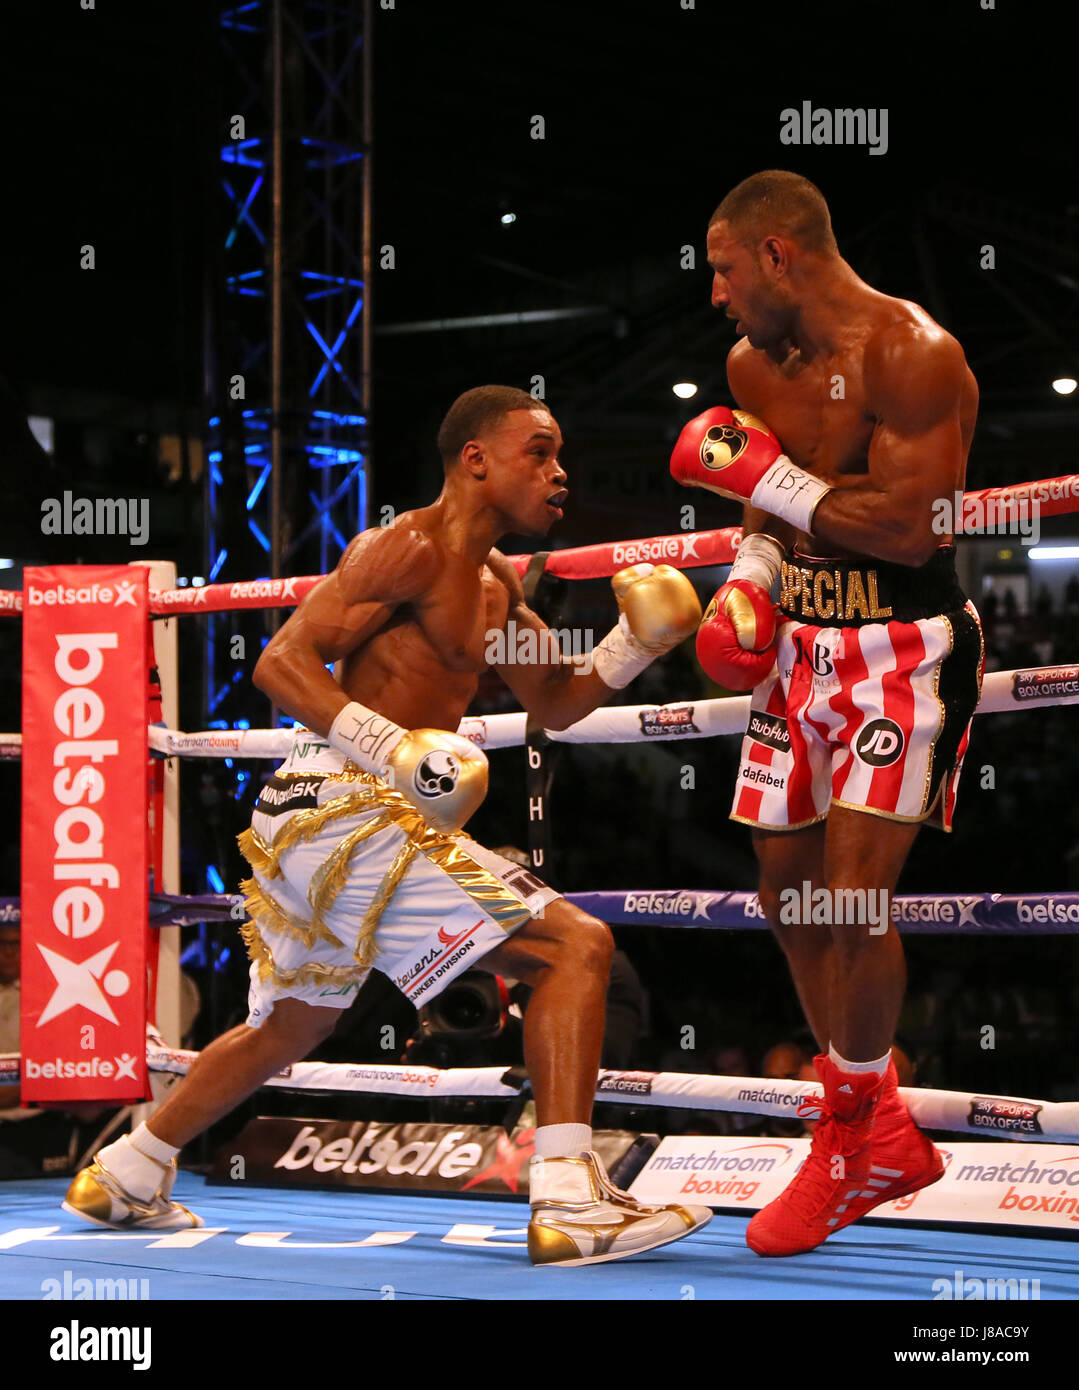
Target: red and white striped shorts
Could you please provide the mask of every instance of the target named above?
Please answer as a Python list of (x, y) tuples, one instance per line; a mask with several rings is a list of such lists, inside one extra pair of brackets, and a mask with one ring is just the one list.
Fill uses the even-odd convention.
[(980, 620), (972, 603), (952, 611), (910, 622), (888, 621), (852, 626), (825, 626), (787, 619), (779, 626), (777, 668), (753, 693), (731, 818), (761, 828), (794, 829), (821, 821), (833, 804), (900, 821), (927, 821), (950, 831), (958, 781), (969, 738), (970, 722), (979, 698), (984, 658)]

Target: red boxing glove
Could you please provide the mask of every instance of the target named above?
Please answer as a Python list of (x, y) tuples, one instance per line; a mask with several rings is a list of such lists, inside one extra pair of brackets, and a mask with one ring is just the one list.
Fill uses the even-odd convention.
[(802, 532), (810, 532), (814, 510), (831, 488), (787, 459), (778, 440), (763, 422), (747, 412), (715, 406), (693, 419), (682, 430), (671, 457), (670, 472), (681, 485), (706, 488), (723, 496), (745, 501), (795, 525)]
[(775, 612), (768, 592), (760, 585), (741, 579), (725, 583), (717, 592), (705, 613), (696, 638), (696, 651), (703, 669), (710, 678), (725, 689), (742, 692), (752, 690), (769, 675), (776, 658), (776, 631)]

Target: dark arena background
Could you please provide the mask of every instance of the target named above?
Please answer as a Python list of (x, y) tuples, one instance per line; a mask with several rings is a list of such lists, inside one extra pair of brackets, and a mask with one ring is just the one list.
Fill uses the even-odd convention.
[[(329, 572), (351, 536), (438, 496), (437, 426), (459, 392), (492, 381), (529, 390), (557, 416), (571, 500), (544, 545), (558, 551), (740, 526), (740, 504), (675, 485), (667, 461), (684, 422), (710, 405), (732, 405), (724, 367), (734, 327), (712, 308), (704, 240), (710, 215), (729, 188), (758, 169), (791, 169), (815, 181), (829, 202), (840, 251), (869, 285), (920, 304), (962, 344), (981, 391), (967, 491), (1064, 478), (1079, 498), (1079, 221), (1072, 54), (1063, 35), (1065, 6), (982, 0), (877, 5), (578, 0), (251, 0), (247, 3), (45, 0), (4, 13), (0, 86), (5, 204), (0, 230), (0, 586), (15, 598), (28, 567), (172, 561), (178, 590)], [(856, 1224), (809, 1257), (763, 1262), (743, 1247), (746, 1189), (712, 1187), (719, 1215), (706, 1233), (647, 1257), (568, 1273), (529, 1269), (522, 1155), (535, 1119), (522, 1067), (527, 988), (470, 974), (421, 1014), (377, 971), (312, 1061), (370, 1067), (505, 1068), (509, 1082), (471, 1095), (266, 1088), (184, 1151), (178, 1193), (222, 1233), (185, 1261), (140, 1245), (61, 1245), (76, 1223), (57, 1205), (76, 1166), (131, 1113), (83, 1101), (0, 1121), (0, 1282), (7, 1299), (37, 1300), (99, 1274), (150, 1282), (151, 1299), (533, 1298), (805, 1302), (835, 1299), (924, 1302), (920, 1314), (885, 1324), (886, 1359), (910, 1342), (910, 1323), (947, 1320), (934, 1280), (1040, 1280), (1040, 1300), (1076, 1298), (1075, 1221), (1001, 1228), (988, 1215)], [(739, 897), (740, 930), (719, 929), (721, 893), (754, 894), (758, 876), (748, 828), (728, 820), (740, 738), (679, 738), (660, 728), (654, 739), (492, 748), (490, 792), (468, 832), (612, 917), (616, 949), (602, 1062), (618, 1100), (599, 1098), (594, 1119), (627, 1186), (661, 1137), (801, 1143), (802, 1120), (650, 1098), (652, 1073), (811, 1082), (814, 1047), (780, 949)], [(909, 983), (897, 1034), (908, 1088), (1070, 1105), (1079, 1096), (1075, 1024), (1079, 1000), (1079, 717), (1071, 702), (1016, 699), (974, 719), (952, 834), (920, 833), (898, 885), (920, 930), (904, 934)], [(1041, 516), (1039, 535), (969, 533), (958, 539), (960, 581), (983, 615), (987, 674), (1027, 670), (1079, 691), (1079, 502)], [(251, 684), (251, 670), (288, 606), (179, 615), (175, 728), (227, 732), (292, 727)], [(175, 893), (221, 903), (249, 873), (237, 846), (272, 760), (186, 758), (178, 779), (180, 846)], [(391, 1181), (308, 1192), (301, 1125), (328, 1143), (376, 1123), (434, 1140), (451, 1126), (487, 1145), (480, 1194)], [(162, 1046), (193, 1053), (247, 1017), (247, 954), (228, 905), (203, 921), (189, 904), (176, 928), (180, 1003)], [(552, 626), (604, 634), (617, 616), (607, 576), (572, 581), (529, 569), (531, 603)], [(728, 694), (706, 678), (689, 640), (615, 696), (612, 705), (693, 709)], [(22, 782), (17, 747), (0, 757), (0, 936), (18, 937)], [(787, 113), (845, 108), (884, 115), (873, 143), (791, 143)], [(21, 616), (0, 611), (0, 729), (16, 734), (24, 720)], [(63, 498), (145, 500), (146, 536), (63, 525)], [(309, 1243), (301, 1264), (233, 1243), (253, 1226)], [(486, 721), (519, 707), (490, 673), (468, 713)], [(686, 571), (705, 606), (728, 566), (694, 562)], [(977, 904), (993, 931), (955, 931), (958, 896)], [(374, 1231), (402, 1236), (383, 1251), (313, 1248), (360, 1240)], [(1079, 1129), (1044, 1124), (1075, 1166)], [(253, 1164), (245, 1192), (228, 1169), (232, 1153)], [(985, 1136), (927, 1125), (941, 1145)], [(536, 539), (508, 537), (506, 554), (533, 554)], [(50, 1245), (10, 1237), (15, 1228), (47, 1231)], [(1030, 1192), (1074, 1193), (1066, 1178)]]

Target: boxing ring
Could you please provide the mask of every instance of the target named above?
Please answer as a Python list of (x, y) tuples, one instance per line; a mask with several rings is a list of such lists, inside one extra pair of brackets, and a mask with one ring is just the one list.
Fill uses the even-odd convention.
[[(598, 1278), (592, 1268), (539, 1269), (529, 1264), (524, 1243), (529, 1211), (525, 1200), (458, 1199), (397, 1193), (337, 1192), (259, 1188), (236, 1191), (210, 1186), (191, 1174), (181, 1172), (173, 1195), (205, 1218), (205, 1229), (166, 1234), (89, 1231), (58, 1210), (68, 1180), (49, 1179), (3, 1184), (4, 1215), (0, 1224), (0, 1297), (39, 1300), (43, 1281), (65, 1276), (149, 1281), (149, 1298), (235, 1301), (372, 1299), (499, 1300), (788, 1300), (933, 1301), (938, 1280), (952, 1284), (957, 1270), (965, 1280), (1038, 1280), (1036, 1297), (1044, 1301), (1074, 1299), (1079, 1285), (1079, 1250), (1075, 1243), (967, 1230), (897, 1228), (863, 1221), (846, 1228), (813, 1252), (782, 1260), (761, 1260), (744, 1244), (745, 1217), (719, 1213), (704, 1230), (649, 1255), (605, 1266)], [(1010, 1303), (995, 1316), (1028, 1319), (1029, 1309)]]
[[(0, 1190), (0, 1295), (40, 1298), (39, 1285), (62, 1269), (153, 1281), (153, 1298), (278, 1299), (426, 1298), (430, 1299), (641, 1298), (915, 1300), (965, 1296), (940, 1292), (942, 1280), (1037, 1281), (1040, 1299), (1074, 1298), (1079, 1285), (1079, 1103), (913, 1088), (902, 1094), (919, 1125), (953, 1137), (938, 1142), (952, 1165), (943, 1182), (845, 1229), (809, 1255), (762, 1261), (743, 1244), (747, 1216), (773, 1196), (698, 1176), (744, 1171), (749, 1133), (731, 1141), (696, 1136), (693, 1163), (673, 1136), (650, 1154), (629, 1189), (643, 1200), (674, 1201), (690, 1190), (718, 1210), (711, 1226), (674, 1246), (595, 1269), (532, 1269), (524, 1252), (528, 1210), (521, 1184), (507, 1182), (504, 1196), (445, 1197), (407, 1192), (335, 1191), (214, 1183), (182, 1173), (174, 1194), (205, 1217), (205, 1229), (168, 1233), (89, 1232), (58, 1210), (67, 1178), (5, 1183)], [(530, 804), (537, 804), (532, 865), (543, 873), (547, 742), (622, 743), (701, 739), (745, 732), (749, 696), (601, 708), (567, 730), (529, 733), (524, 713), (465, 717), (457, 731), (486, 750), (528, 745)], [(789, 1118), (822, 1089), (814, 1083), (679, 1073), (604, 1071), (597, 1080), (597, 1102)], [(897, 895), (891, 921), (902, 933), (1038, 934), (1079, 933), (1079, 894)], [(267, 1084), (288, 1092), (520, 1100), (528, 1081), (517, 1068), (447, 1069), (305, 1062)], [(650, 930), (766, 928), (756, 896), (742, 891), (629, 890), (565, 895), (603, 920)], [(512, 558), (530, 593), (541, 573), (576, 579), (603, 577), (643, 560), (688, 568), (731, 563), (740, 532), (726, 528)], [(175, 759), (279, 760), (287, 755), (296, 735), (287, 729), (179, 731), (166, 719), (147, 728), (146, 745), (158, 767)], [(322, 576), (150, 591), (150, 617), (297, 604)], [(993, 672), (984, 678), (978, 715), (1079, 703), (1079, 670), (1068, 665)], [(214, 920), (236, 924), (243, 899), (235, 893), (187, 896), (159, 890), (150, 897), (150, 924), (158, 929)], [(966, 496), (1035, 499), (1046, 514), (1075, 510), (1070, 477)], [(195, 1059), (150, 1031), (146, 1059), (157, 1095)], [(752, 1170), (785, 1185), (808, 1145), (807, 1139), (754, 1144), (787, 1152)], [(158, 834), (179, 835), (159, 778), (150, 795)], [(0, 756), (19, 757), (21, 737), (0, 735)], [(19, 1058), (0, 1058), (4, 1080), (17, 1072)], [(996, 1184), (996, 1208), (976, 1188)], [(21, 604), (9, 597), (0, 610), (17, 615)], [(157, 881), (175, 888), (175, 874)]]

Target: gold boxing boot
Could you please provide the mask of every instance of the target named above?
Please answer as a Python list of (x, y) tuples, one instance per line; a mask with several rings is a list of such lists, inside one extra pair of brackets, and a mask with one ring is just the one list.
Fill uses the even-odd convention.
[(549, 1159), (532, 1158), (530, 1172), (530, 1195), (532, 1215), (528, 1230), (528, 1251), (533, 1264), (573, 1266), (609, 1261), (636, 1255), (667, 1244), (703, 1228), (714, 1216), (709, 1207), (674, 1205), (646, 1206), (612, 1185), (597, 1153), (589, 1152), (578, 1157)]
[(174, 1230), (201, 1227), (205, 1224), (201, 1218), (180, 1204), (169, 1200), (177, 1169), (176, 1161), (156, 1164), (162, 1171), (161, 1181), (152, 1196), (144, 1200), (128, 1192), (108, 1170), (98, 1154), (89, 1166), (81, 1170), (72, 1181), (62, 1206), (65, 1211), (95, 1225), (116, 1229)]

